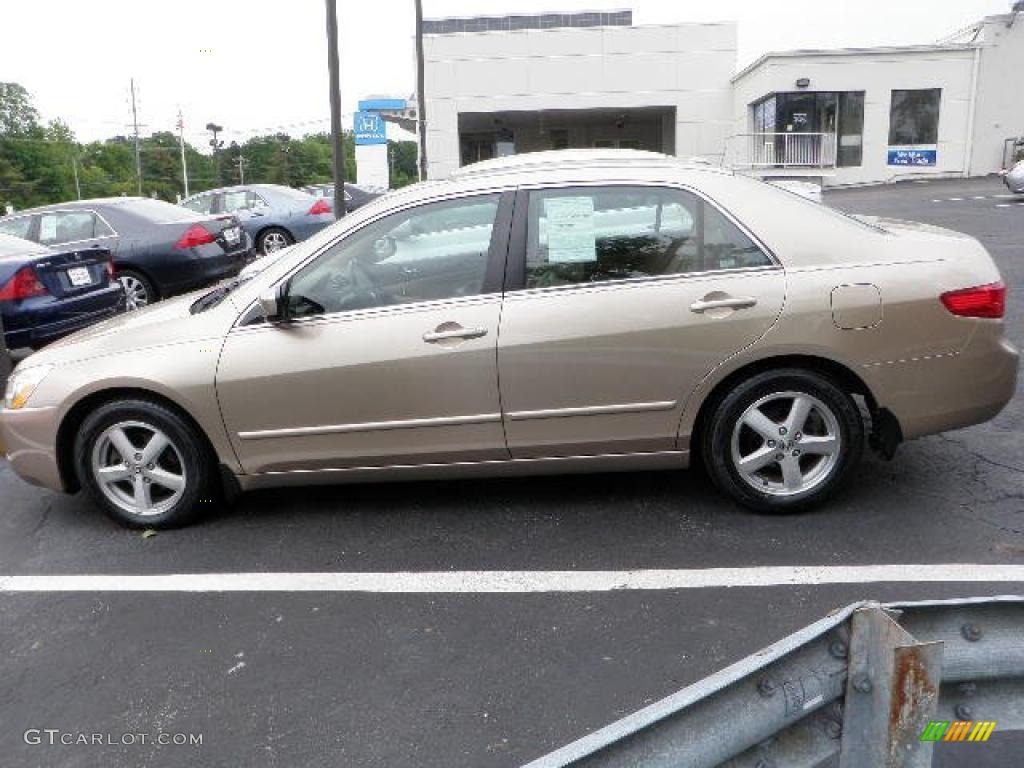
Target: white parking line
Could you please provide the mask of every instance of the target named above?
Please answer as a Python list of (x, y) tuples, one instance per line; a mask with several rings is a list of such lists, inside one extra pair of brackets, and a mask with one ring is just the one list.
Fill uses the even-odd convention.
[(889, 564), (852, 566), (784, 566), (665, 570), (591, 571), (473, 571), (431, 572), (213, 573), (134, 575), (13, 575), (0, 577), (0, 593), (135, 592), (176, 592), (199, 593), (252, 592), (473, 593), (602, 592), (620, 590), (672, 590), (711, 588), (884, 583), (1024, 583), (1024, 565), (946, 564)]

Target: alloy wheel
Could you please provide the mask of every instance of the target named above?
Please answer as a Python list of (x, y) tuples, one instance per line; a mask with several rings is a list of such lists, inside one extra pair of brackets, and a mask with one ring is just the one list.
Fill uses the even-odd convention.
[(278, 251), (288, 246), (288, 241), (286, 236), (280, 232), (273, 231), (266, 233), (263, 237), (263, 251), (264, 255)]
[(806, 393), (788, 391), (769, 394), (757, 400), (744, 411), (733, 428), (731, 443), (731, 460), (741, 479), (760, 493), (775, 496), (791, 496), (804, 493), (823, 483), (836, 467), (841, 453), (842, 439), (837, 416), (824, 402)]
[(126, 307), (128, 311), (136, 310), (149, 304), (149, 296), (146, 286), (137, 278), (131, 275), (120, 275), (118, 279), (124, 289), (126, 300)]
[(96, 439), (91, 456), (91, 469), (99, 489), (108, 500), (122, 510), (134, 516), (145, 517), (157, 516), (174, 507), (186, 489), (187, 478), (182, 454), (164, 431), (140, 421), (124, 421), (110, 426)]

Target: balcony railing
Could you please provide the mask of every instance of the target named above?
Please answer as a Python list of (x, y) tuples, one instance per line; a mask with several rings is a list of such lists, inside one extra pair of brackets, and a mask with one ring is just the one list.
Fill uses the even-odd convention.
[(836, 165), (836, 133), (773, 132), (759, 132), (732, 136), (727, 159), (734, 165), (756, 168), (831, 168)]

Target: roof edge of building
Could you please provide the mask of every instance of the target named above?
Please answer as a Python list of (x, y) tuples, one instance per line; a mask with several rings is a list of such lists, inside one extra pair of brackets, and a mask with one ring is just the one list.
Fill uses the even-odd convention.
[(896, 46), (860, 47), (825, 49), (800, 49), (766, 52), (747, 65), (730, 78), (730, 83), (735, 83), (761, 66), (771, 59), (782, 58), (797, 58), (805, 56), (839, 56), (862, 55), (878, 55), (931, 52), (960, 52), (981, 47), (981, 43), (977, 42), (970, 43), (928, 44)]

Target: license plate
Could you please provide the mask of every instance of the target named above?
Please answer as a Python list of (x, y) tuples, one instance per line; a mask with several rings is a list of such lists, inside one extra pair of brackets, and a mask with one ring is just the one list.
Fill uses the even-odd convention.
[(240, 240), (240, 228), (236, 227), (232, 227), (223, 230), (223, 234), (226, 242), (232, 245), (238, 244)]
[(92, 284), (92, 278), (89, 269), (85, 267), (75, 267), (67, 270), (67, 275), (72, 286), (78, 287)]

